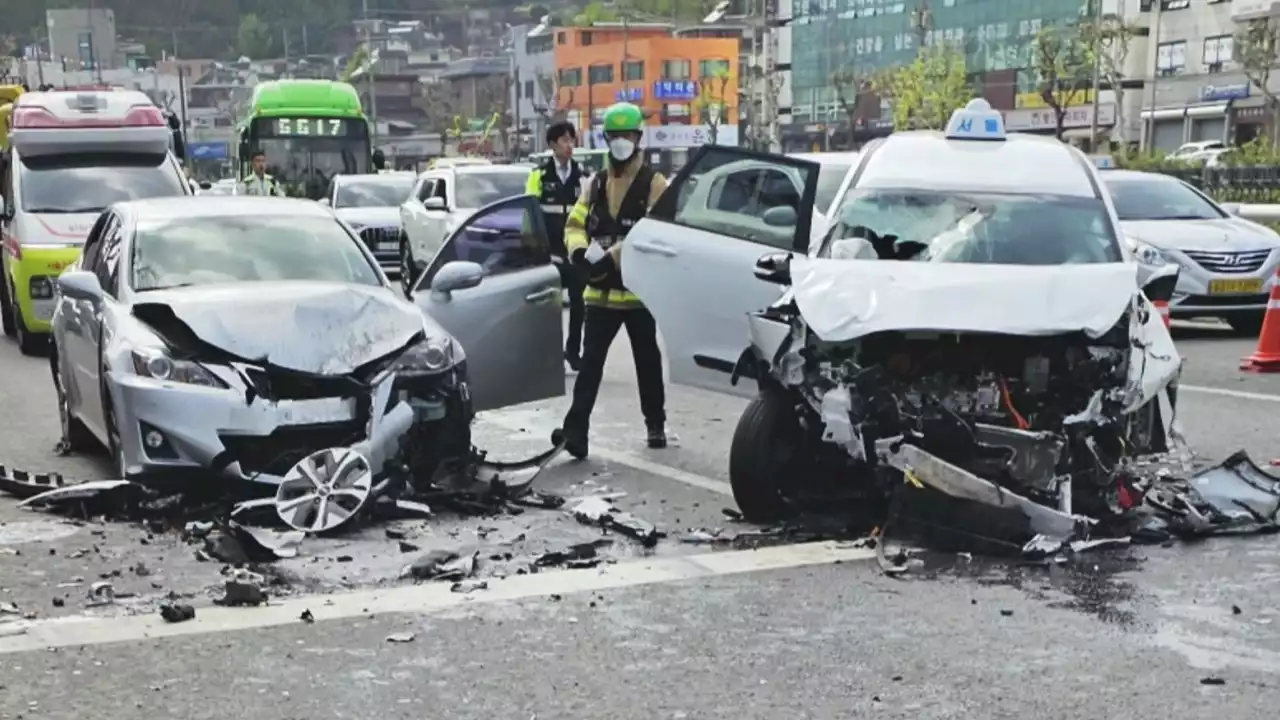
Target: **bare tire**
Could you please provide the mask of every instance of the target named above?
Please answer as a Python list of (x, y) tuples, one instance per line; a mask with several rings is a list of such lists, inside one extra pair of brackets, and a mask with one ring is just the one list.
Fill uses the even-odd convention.
[(745, 519), (760, 523), (775, 522), (788, 516), (793, 511), (787, 495), (789, 489), (803, 480), (806, 463), (804, 456), (804, 432), (796, 418), (796, 409), (783, 391), (766, 389), (751, 401), (739, 419), (731, 442), (729, 464), (730, 482), (735, 500)]
[[(10, 301), (8, 286), (7, 273), (6, 272), (0, 280), (0, 320), (2, 320), (4, 334), (8, 336), (14, 336), (16, 332), (16, 326), (12, 314), (14, 310)], [(1, 267), (0, 272), (3, 272)]]

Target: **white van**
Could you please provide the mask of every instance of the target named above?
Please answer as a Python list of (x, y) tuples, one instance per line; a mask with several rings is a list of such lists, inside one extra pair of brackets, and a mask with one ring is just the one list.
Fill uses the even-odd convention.
[(15, 102), (11, 117), (10, 150), (4, 159), (0, 188), (4, 201), (0, 219), (4, 237), (3, 271), (0, 299), (5, 334), (17, 337), (23, 353), (36, 353), (44, 347), (54, 303), (53, 294), (55, 277), (76, 261), (87, 235), (102, 210), (116, 202), (154, 197), (193, 195), (193, 191), (171, 149), (173, 135), (162, 112), (140, 91), (54, 91), (26, 93)]

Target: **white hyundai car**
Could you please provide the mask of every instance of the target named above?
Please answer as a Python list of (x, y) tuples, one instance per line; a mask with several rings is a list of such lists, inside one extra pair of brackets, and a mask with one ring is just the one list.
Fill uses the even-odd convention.
[[(995, 498), (1022, 511), (1036, 532), (1070, 534), (1080, 512), (1093, 514), (1113, 505), (1120, 490), (1114, 469), (1128, 451), (1166, 446), (1178, 438), (1173, 412), (1180, 359), (1151, 299), (1168, 300), (1179, 271), (1171, 265), (1140, 274), (1098, 172), (1082, 153), (1052, 139), (1005, 134), (1001, 115), (980, 99), (954, 115), (946, 131), (900, 132), (864, 147), (835, 201), (823, 241), (811, 251), (810, 234), (820, 169), (814, 162), (717, 146), (700, 149), (649, 214), (628, 234), (621, 261), (624, 282), (654, 314), (667, 348), (671, 382), (750, 397), (730, 447), (729, 474), (737, 505), (753, 520), (772, 520), (808, 501), (867, 491), (882, 498), (905, 479), (966, 499)], [(748, 159), (804, 181), (798, 205), (778, 204), (728, 224), (722, 211), (708, 212), (684, 186), (728, 164)]]

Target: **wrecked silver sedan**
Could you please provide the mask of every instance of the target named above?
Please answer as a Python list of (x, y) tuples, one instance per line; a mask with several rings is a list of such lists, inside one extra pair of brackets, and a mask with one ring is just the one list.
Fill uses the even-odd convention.
[[(431, 271), (431, 289), (411, 303), (392, 289), (368, 248), (324, 207), (300, 200), (236, 197), (195, 203), (158, 200), (117, 204), (103, 213), (92, 229), (80, 260), (59, 278), (51, 360), (65, 443), (71, 450), (105, 445), (119, 477), (153, 484), (200, 478), (262, 483), (275, 487), (277, 511), (293, 526), (316, 531), (331, 529), (355, 514), (372, 497), (404, 483), (429, 482), (475, 460), (469, 426), (476, 411), (563, 394), (564, 380), (557, 353), (560, 334), (558, 276), (550, 260), (536, 204), (520, 198), (480, 212), (477, 217), (515, 211), (526, 219), (516, 252), (498, 245), (468, 250), (521, 258), (486, 274), (477, 262), (449, 262), (448, 244)], [(506, 351), (502, 338), (528, 338), (550, 358), (543, 364)], [(462, 343), (474, 341), (478, 351), (469, 358)]]
[[(1166, 301), (1176, 280), (1176, 268), (1162, 269), (1139, 282), (1138, 268), (1119, 241), (1118, 222), (1094, 169), (1077, 150), (1038, 137), (1004, 136), (998, 113), (974, 104), (963, 133), (901, 132), (865, 147), (833, 210), (824, 243), (809, 256), (809, 221), (819, 167), (794, 159), (717, 147), (703, 149), (672, 182), (672, 188), (629, 236), (622, 257), (624, 280), (654, 314), (667, 345), (673, 382), (751, 397), (731, 442), (729, 472), (735, 500), (751, 520), (774, 520), (807, 499), (857, 496), (885, 499), (905, 481), (959, 498), (1025, 509), (1037, 532), (1069, 535), (1077, 515), (1121, 510), (1133, 501), (1117, 478), (1117, 464), (1131, 453), (1162, 448), (1177, 435), (1172, 405), (1181, 359), (1147, 294)], [(750, 156), (765, 164), (760, 177), (804, 177), (800, 193), (776, 182), (747, 207), (698, 205), (684, 186), (718, 181), (716, 169)], [(978, 138), (980, 128), (998, 131)]]

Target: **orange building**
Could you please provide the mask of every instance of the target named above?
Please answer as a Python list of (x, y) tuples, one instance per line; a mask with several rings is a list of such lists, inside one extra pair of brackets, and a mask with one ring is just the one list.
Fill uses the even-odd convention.
[(598, 23), (589, 27), (571, 27), (556, 29), (555, 59), (558, 87), (558, 108), (577, 124), (584, 137), (589, 126), (599, 126), (605, 108), (624, 98), (643, 108), (650, 125), (695, 124), (714, 124), (712, 113), (719, 112), (721, 123), (736, 124), (738, 108), (739, 39), (733, 38), (670, 38), (670, 26), (663, 24), (631, 24), (624, 30), (620, 23)]

